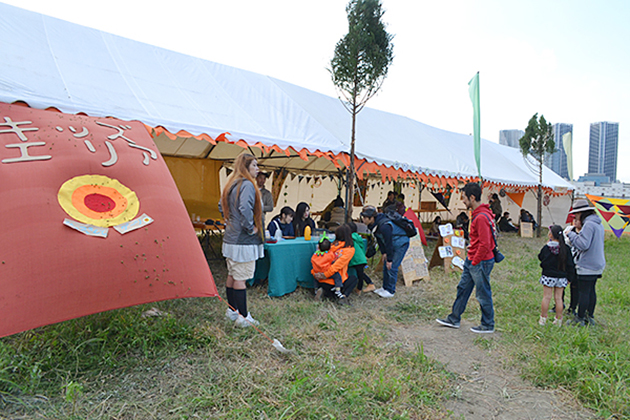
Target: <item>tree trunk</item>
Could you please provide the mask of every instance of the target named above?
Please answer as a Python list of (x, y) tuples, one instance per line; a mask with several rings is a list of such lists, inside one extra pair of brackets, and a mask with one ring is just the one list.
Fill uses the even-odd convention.
[(346, 204), (346, 222), (350, 221), (352, 217), (352, 213), (354, 197), (354, 187), (355, 167), (354, 163), (355, 149), (355, 140), (356, 118), (356, 100), (353, 104), (352, 115), (351, 147), (350, 152), (350, 166), (348, 176), (348, 182), (347, 186), (348, 196)]

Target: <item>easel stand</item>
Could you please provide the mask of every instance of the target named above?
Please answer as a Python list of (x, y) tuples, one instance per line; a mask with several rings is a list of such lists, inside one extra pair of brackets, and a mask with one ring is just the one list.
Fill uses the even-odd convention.
[[(464, 237), (460, 230), (456, 230), (453, 235), (448, 235), (444, 237), (440, 236), (438, 239), (436, 246), (429, 264), (429, 269), (438, 266), (443, 266), (445, 273), (450, 273), (456, 270), (460, 272), (463, 271), (459, 268), (452, 264), (453, 258), (457, 256), (464, 260), (466, 259), (466, 252), (465, 248), (457, 247), (453, 246), (453, 237), (462, 238)], [(440, 247), (452, 247), (452, 256), (449, 256), (442, 258), (439, 251)]]

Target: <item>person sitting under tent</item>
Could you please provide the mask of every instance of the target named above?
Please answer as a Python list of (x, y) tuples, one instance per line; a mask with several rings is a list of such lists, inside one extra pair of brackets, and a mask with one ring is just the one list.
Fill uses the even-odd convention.
[[(348, 273), (348, 265), (354, 255), (355, 250), (351, 231), (349, 226), (344, 224), (338, 227), (335, 231), (335, 241), (331, 246), (328, 252), (335, 255), (330, 264), (324, 271), (319, 267), (313, 266), (312, 274), (316, 281), (317, 288), (315, 294), (315, 301), (321, 300), (322, 296), (332, 298), (342, 305), (348, 304), (348, 298), (355, 288), (357, 284), (357, 277)], [(341, 288), (334, 283), (338, 273), (342, 280)]]
[(502, 216), (499, 220), (499, 227), (500, 231), (505, 232), (518, 232), (518, 227), (517, 227), (512, 223), (512, 219), (509, 216), (509, 212), (504, 212)]
[(293, 224), (296, 237), (303, 237), (305, 228), (308, 226), (311, 230), (315, 229), (315, 224), (313, 220), (310, 216), (310, 207), (306, 202), (301, 202), (296, 206), (295, 216), (293, 220)]
[(519, 222), (520, 223), (524, 222), (533, 224), (533, 230), (537, 229), (538, 226), (532, 214), (528, 211), (524, 209), (521, 209), (520, 213)]
[(428, 236), (433, 237), (439, 237), (440, 235), (439, 227), (442, 223), (442, 220), (440, 215), (436, 216), (429, 231)]
[(493, 193), (489, 201), (489, 205), (493, 214), (494, 214), (494, 219), (497, 223), (503, 213), (501, 203), (498, 194), (494, 193)]
[(388, 192), (387, 198), (383, 203), (381, 210), (384, 212), (386, 208), (392, 205), (396, 204), (396, 199), (397, 195), (395, 191), (394, 192), (393, 190)]
[(278, 229), (282, 232), (282, 236), (289, 237), (295, 237), (294, 228), (292, 223), (295, 213), (291, 207), (286, 206), (281, 209), (281, 213), (277, 215), (272, 219), (267, 228), (268, 232), (271, 237), (275, 237)]
[(457, 228), (462, 229), (464, 233), (464, 237), (467, 241), (469, 238), (469, 231), (468, 233), (469, 225), (469, 218), (466, 212), (462, 212), (456, 217), (455, 228)]
[(345, 213), (344, 202), (342, 198), (338, 195), (322, 212), (321, 220), (317, 223), (320, 228), (325, 228), (330, 229), (342, 225), (345, 221)]

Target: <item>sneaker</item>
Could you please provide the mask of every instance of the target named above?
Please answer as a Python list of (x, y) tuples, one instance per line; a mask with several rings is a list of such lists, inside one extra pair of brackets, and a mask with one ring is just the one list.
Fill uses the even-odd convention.
[(385, 298), (393, 298), (395, 295), (384, 289), (378, 289), (381, 290), (380, 292), (376, 291), (374, 292), (377, 293), (380, 297)]
[(366, 287), (362, 290), (367, 293), (368, 292), (372, 292), (376, 290), (376, 289), (373, 283), (369, 283), (371, 284), (366, 285)]
[(385, 290), (382, 288), (380, 288), (373, 291), (373, 292), (378, 295), (380, 295), (381, 292)]
[(239, 318), (239, 314), (238, 310), (235, 311), (230, 308), (227, 308), (225, 316), (226, 318), (227, 319), (231, 321), (235, 321)]
[(553, 325), (555, 325), (559, 327), (563, 326), (562, 325), (563, 318), (559, 318), (561, 319), (555, 318), (553, 322)]
[(576, 326), (581, 327), (585, 327), (587, 324), (586, 320), (580, 318), (576, 316), (574, 318), (570, 319), (566, 322), (566, 325)]
[(248, 313), (247, 317), (245, 317), (239, 316), (235, 323), (235, 325), (242, 328), (246, 328), (252, 326), (258, 326), (259, 322), (252, 317), (250, 312)]
[(488, 327), (480, 325), (480, 326), (475, 327), (471, 327), (470, 330), (471, 331), (475, 333), (494, 333), (494, 328), (492, 327)]
[(436, 323), (437, 321), (440, 325), (456, 329), (459, 329), (461, 325), (450, 322), (448, 319), (436, 319)]
[(321, 299), (323, 294), (323, 287), (322, 289), (321, 287), (317, 289), (314, 296), (314, 300), (318, 302), (322, 300)]
[(538, 324), (542, 326), (546, 325), (547, 319), (548, 318), (540, 316), (538, 323)]

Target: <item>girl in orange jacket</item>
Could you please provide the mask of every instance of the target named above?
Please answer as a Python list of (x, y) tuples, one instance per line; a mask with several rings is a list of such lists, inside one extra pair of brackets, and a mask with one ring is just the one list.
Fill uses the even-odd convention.
[[(312, 272), (317, 284), (315, 299), (320, 300), (323, 295), (337, 298), (338, 304), (348, 304), (347, 299), (357, 285), (357, 277), (348, 275), (348, 265), (354, 254), (354, 249), (352, 235), (350, 228), (345, 224), (338, 227), (335, 232), (336, 240), (332, 245), (328, 253), (333, 255), (327, 257), (330, 264), (327, 268), (320, 265), (320, 261), (316, 261), (318, 264), (317, 269), (314, 264)], [(335, 284), (335, 277), (341, 280), (341, 286)]]

